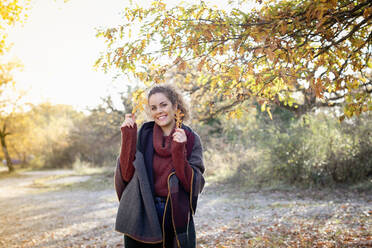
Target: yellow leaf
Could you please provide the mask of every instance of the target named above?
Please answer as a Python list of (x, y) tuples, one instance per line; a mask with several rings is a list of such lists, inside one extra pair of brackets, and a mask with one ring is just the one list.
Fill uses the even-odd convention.
[(261, 112), (264, 112), (266, 108), (266, 102), (264, 102), (261, 106)]
[(240, 75), (240, 68), (238, 66), (234, 66), (231, 71), (230, 74), (234, 80), (239, 81)]
[(366, 8), (363, 13), (363, 17), (367, 19), (372, 13), (372, 7), (368, 8)]
[(189, 83), (190, 83), (192, 79), (192, 76), (189, 72), (186, 76), (185, 81), (184, 79), (184, 83), (188, 84)]
[(241, 45), (239, 48), (239, 52), (240, 56), (243, 56), (244, 52), (245, 54), (245, 50)]
[(273, 120), (271, 112), (269, 107), (268, 106), (267, 111), (271, 120)]

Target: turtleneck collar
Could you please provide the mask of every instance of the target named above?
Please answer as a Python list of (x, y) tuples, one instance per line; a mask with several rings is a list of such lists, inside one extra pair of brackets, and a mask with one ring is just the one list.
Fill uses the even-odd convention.
[(175, 128), (173, 128), (169, 136), (164, 136), (164, 134), (160, 126), (159, 126), (155, 123), (153, 131), (153, 141), (155, 152), (159, 155), (163, 157), (166, 157), (171, 156), (171, 150), (172, 136), (173, 132), (174, 134)]

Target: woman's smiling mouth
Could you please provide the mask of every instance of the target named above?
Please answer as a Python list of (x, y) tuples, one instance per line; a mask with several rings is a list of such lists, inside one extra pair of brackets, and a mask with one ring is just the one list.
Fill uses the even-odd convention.
[(156, 118), (160, 121), (161, 121), (165, 120), (167, 117), (167, 115), (162, 115)]

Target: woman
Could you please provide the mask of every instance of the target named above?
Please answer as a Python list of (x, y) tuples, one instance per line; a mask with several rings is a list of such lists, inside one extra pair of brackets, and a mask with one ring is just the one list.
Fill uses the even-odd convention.
[(121, 128), (122, 134), (121, 152), (117, 162), (115, 177), (115, 187), (120, 202), (116, 220), (115, 230), (124, 233), (125, 248), (138, 247), (196, 247), (196, 238), (193, 217), (196, 207), (198, 195), (202, 190), (204, 185), (204, 179), (202, 175), (204, 171), (201, 142), (199, 136), (190, 128), (183, 124), (181, 128), (176, 127), (175, 115), (177, 110), (181, 111), (185, 120), (189, 117), (189, 113), (185, 105), (181, 94), (169, 85), (157, 85), (150, 90), (147, 98), (150, 115), (153, 121), (144, 123), (137, 134), (137, 127), (134, 116), (127, 114)]

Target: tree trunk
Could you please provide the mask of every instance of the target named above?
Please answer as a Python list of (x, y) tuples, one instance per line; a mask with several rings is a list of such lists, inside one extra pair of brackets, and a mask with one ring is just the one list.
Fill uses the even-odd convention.
[(6, 160), (6, 164), (8, 168), (9, 172), (13, 172), (14, 170), (14, 168), (8, 151), (5, 139), (6, 136), (5, 135), (1, 135), (0, 137), (2, 149)]

